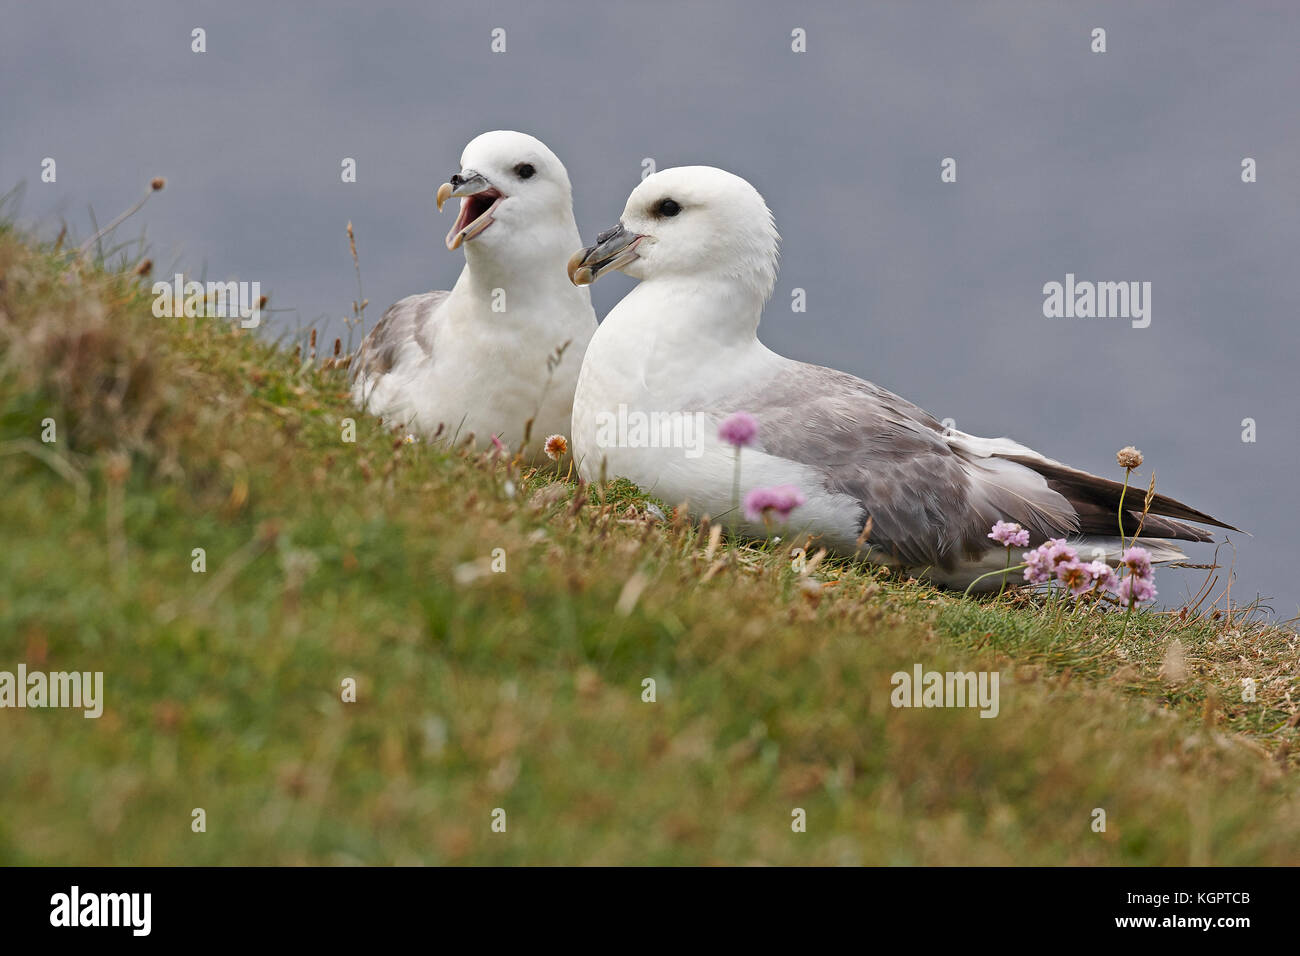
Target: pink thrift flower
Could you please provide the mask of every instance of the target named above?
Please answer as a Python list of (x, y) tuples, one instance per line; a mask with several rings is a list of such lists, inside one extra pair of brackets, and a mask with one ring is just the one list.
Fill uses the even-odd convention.
[(1027, 566), (1024, 572), (1025, 581), (1032, 584), (1044, 584), (1052, 577), (1052, 566), (1049, 556), (1049, 543), (1023, 554), (1023, 559)]
[(1059, 564), (1078, 560), (1078, 555), (1075, 548), (1066, 543), (1065, 539), (1050, 539), (1045, 546), (1048, 550), (1048, 559), (1053, 567)]
[(1029, 543), (1029, 532), (1016, 523), (1007, 522), (999, 520), (992, 527), (992, 531), (986, 536), (1007, 547), (1027, 547)]
[(1157, 595), (1157, 591), (1152, 579), (1131, 574), (1120, 580), (1114, 592), (1123, 604), (1137, 603), (1154, 599)]
[(1095, 560), (1088, 565), (1089, 572), (1093, 579), (1095, 585), (1101, 590), (1113, 591), (1117, 584), (1117, 577), (1113, 569), (1105, 561)]
[(1092, 588), (1094, 579), (1087, 565), (1077, 560), (1073, 560), (1060, 563), (1056, 567), (1056, 575), (1058, 579), (1074, 597), (1080, 597)]
[(774, 517), (783, 522), (787, 520), (792, 510), (806, 503), (806, 497), (795, 487), (788, 484), (765, 488), (754, 488), (746, 494), (744, 501), (744, 510), (746, 518), (752, 522), (762, 521), (769, 512), (775, 513)]
[(754, 417), (745, 412), (735, 412), (726, 418), (721, 424), (718, 432), (719, 438), (737, 448), (746, 447), (752, 444), (757, 435), (758, 429), (758, 422)]
[(1141, 578), (1150, 578), (1152, 574), (1152, 566), (1150, 553), (1146, 549), (1139, 547), (1131, 547), (1122, 554), (1122, 561), (1129, 569), (1132, 575)]

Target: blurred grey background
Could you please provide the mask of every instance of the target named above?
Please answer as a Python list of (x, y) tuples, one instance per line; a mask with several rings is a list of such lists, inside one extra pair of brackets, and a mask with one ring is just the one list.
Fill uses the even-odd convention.
[[(1294, 260), (1300, 244), (1300, 5), (1293, 3), (897, 3), (659, 2), (652, 5), (517, 0), (468, 3), (54, 2), (3, 2), (0, 41), (0, 192), (25, 182), (21, 220), (52, 236), (63, 219), (87, 236), (91, 204), (101, 224), (133, 202), (154, 174), (170, 183), (118, 236), (148, 232), (158, 276), (174, 270), (261, 282), (273, 299), (267, 334), (288, 336), (315, 323), (337, 335), (357, 293), (344, 224), (355, 223), (370, 325), (395, 298), (452, 283), (464, 260), (441, 245), (453, 212), (435, 213), (433, 191), (456, 169), (463, 144), (482, 130), (511, 127), (538, 135), (567, 163), (584, 238), (615, 222), (647, 156), (659, 167), (702, 163), (744, 175), (767, 197), (783, 237), (781, 276), (760, 333), (775, 350), (871, 378), (977, 435), (1009, 435), (1067, 463), (1120, 478), (1113, 452), (1131, 442), (1142, 449), (1162, 491), (1238, 525), (1236, 599), (1264, 595), (1282, 618), (1300, 612), (1294, 553), (1300, 530), (1294, 490), (1300, 467), (1300, 280)], [(1088, 280), (1152, 282), (1152, 325), (1134, 330), (1124, 319), (1044, 319), (1042, 286), (1069, 273)], [(1163, 601), (1176, 602), (1201, 583), (1203, 572), (1167, 571), (1157, 576)], [(632, 280), (614, 275), (593, 287), (598, 316), (628, 291)], [(342, 157), (358, 160), (358, 182), (340, 182)], [(57, 159), (58, 183), (39, 181), (43, 157)], [(940, 183), (942, 158), (957, 159), (957, 183)], [(1092, 28), (1106, 29), (1107, 53), (1090, 53)], [(807, 289), (807, 313), (791, 313), (792, 288)], [(1241, 182), (1242, 158), (1257, 160), (1258, 183)], [(192, 28), (207, 30), (207, 53), (191, 53)], [(491, 30), (506, 29), (506, 53), (490, 52)], [(806, 29), (807, 53), (791, 52), (792, 29)], [(1242, 442), (1242, 419), (1257, 421), (1257, 442)]]

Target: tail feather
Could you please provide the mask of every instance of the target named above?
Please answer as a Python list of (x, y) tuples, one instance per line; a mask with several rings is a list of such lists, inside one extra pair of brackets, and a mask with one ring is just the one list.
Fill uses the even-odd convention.
[[(1111, 565), (1118, 565), (1122, 560), (1122, 556), (1129, 543), (1127, 538), (1122, 541), (1115, 535), (1109, 536), (1088, 536), (1070, 540), (1083, 560), (1102, 560)], [(1162, 564), (1184, 561), (1187, 557), (1175, 541), (1162, 538), (1149, 538), (1143, 537), (1140, 544), (1149, 554), (1153, 563)]]
[[(1123, 484), (1045, 459), (1019, 455), (1001, 455), (1038, 473), (1046, 479), (1049, 486), (1067, 499), (1079, 514), (1080, 533), (1108, 535), (1118, 531), (1117, 518)], [(1202, 542), (1214, 541), (1212, 533), (1185, 523), (1189, 521), (1235, 531), (1239, 529), (1158, 492), (1154, 496), (1144, 521), (1141, 517), (1145, 489), (1130, 487), (1125, 497), (1125, 532), (1132, 533), (1136, 531), (1141, 520), (1143, 536)], [(1127, 506), (1131, 500), (1137, 506), (1131, 509)]]
[[(1124, 521), (1124, 533), (1130, 537), (1141, 529), (1142, 537), (1165, 538), (1198, 542), (1211, 542), (1216, 539), (1210, 531), (1178, 520), (1150, 513), (1143, 517), (1140, 508), (1129, 509), (1126, 502)], [(1099, 504), (1094, 501), (1072, 496), (1070, 489), (1061, 486), (1052, 479), (1048, 479), (1048, 485), (1069, 499), (1078, 514), (1080, 533), (1090, 535), (1116, 535), (1119, 529), (1118, 520), (1118, 504)]]

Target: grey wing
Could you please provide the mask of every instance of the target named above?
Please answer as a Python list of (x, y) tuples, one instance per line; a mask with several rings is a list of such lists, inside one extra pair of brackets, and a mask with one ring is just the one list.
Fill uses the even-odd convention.
[(978, 557), (992, 545), (986, 534), (997, 520), (1017, 521), (1038, 541), (1075, 532), (1079, 522), (1069, 500), (1051, 488), (1041, 475), (1010, 461), (963, 454), (944, 438), (944, 425), (922, 409), (884, 389), (843, 372), (808, 364), (791, 362), (786, 375), (720, 411), (746, 410), (759, 421), (758, 445), (769, 454), (810, 465), (822, 474), (825, 491), (850, 496), (860, 503), (859, 531), (870, 517), (872, 527), (866, 543), (906, 565), (950, 569), (963, 557)]
[(434, 291), (405, 297), (388, 308), (372, 331), (365, 337), (351, 365), (350, 373), (352, 382), (363, 377), (373, 378), (388, 373), (393, 369), (402, 353), (414, 342), (428, 359), (432, 357), (437, 312), (449, 295), (449, 291)]

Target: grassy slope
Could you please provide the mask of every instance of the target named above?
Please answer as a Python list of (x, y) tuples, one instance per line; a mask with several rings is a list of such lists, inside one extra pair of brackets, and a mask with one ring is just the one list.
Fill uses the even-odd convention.
[[(154, 319), (138, 280), (64, 265), (0, 228), (0, 668), (104, 670), (107, 704), (99, 721), (71, 711), (0, 710), (0, 863), (1284, 863), (1300, 859), (1300, 800), (1295, 777), (1295, 634), (1239, 621), (1191, 622), (1143, 613), (1123, 633), (1119, 615), (1072, 616), (1023, 598), (996, 607), (826, 562), (804, 579), (792, 569), (787, 547), (711, 547), (707, 532), (646, 516), (646, 499), (627, 486), (584, 493), (576, 509), (573, 486), (446, 449), (405, 444), (347, 406), (343, 371), (319, 371), (222, 322)], [(890, 708), (890, 673), (919, 663), (936, 670), (999, 668), (1002, 714)], [(1189, 677), (1172, 683), (1156, 673), (1173, 637), (1186, 647)], [(37, 440), (45, 416), (58, 420), (59, 442), (45, 447)], [(479, 573), (495, 547), (507, 553), (506, 573)], [(1240, 702), (1243, 675), (1260, 680), (1258, 703)], [(358, 703), (339, 701), (344, 677), (359, 681)], [(807, 809), (808, 833), (790, 831), (793, 807)], [(341, 418), (356, 417), (356, 444), (341, 442)], [(193, 807), (207, 810), (207, 833), (190, 832)], [(206, 548), (207, 573), (191, 572), (191, 549)], [(657, 680), (658, 702), (641, 702), (643, 678)], [(507, 810), (508, 832), (490, 830), (495, 807)], [(1094, 807), (1108, 811), (1106, 833), (1090, 829)]]

